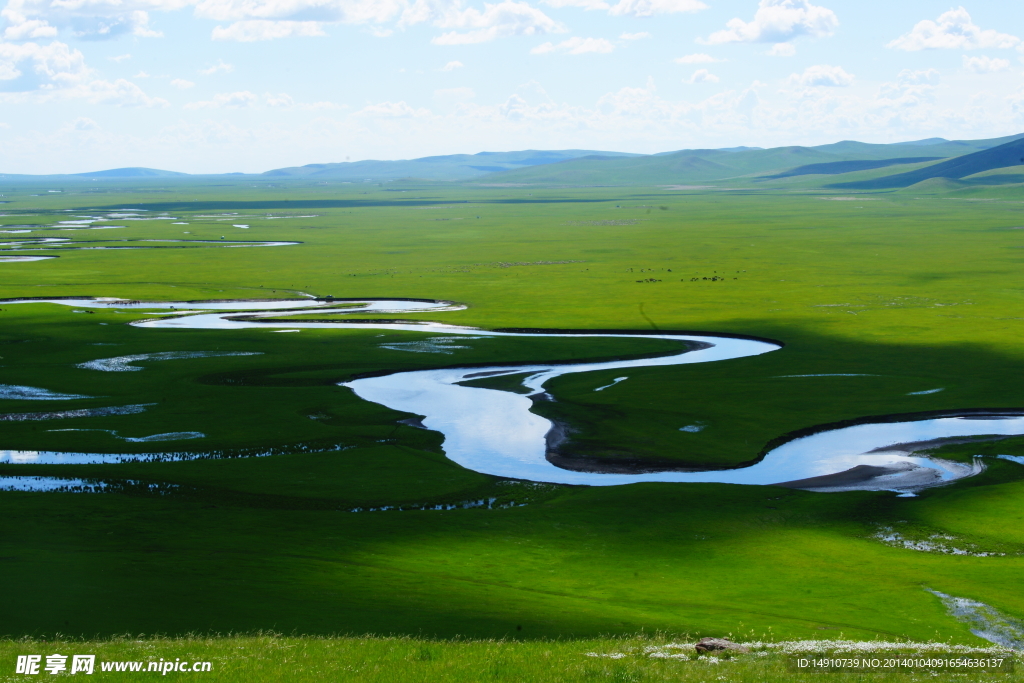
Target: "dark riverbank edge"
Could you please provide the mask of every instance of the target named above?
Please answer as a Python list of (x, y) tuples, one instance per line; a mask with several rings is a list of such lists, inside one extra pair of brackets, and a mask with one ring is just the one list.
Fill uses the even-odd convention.
[[(867, 424), (910, 422), (932, 419), (964, 417), (1015, 417), (1024, 416), (1024, 408), (990, 408), (986, 409), (964, 409), (940, 410), (867, 416), (817, 425), (788, 432), (769, 441), (761, 450), (756, 458), (729, 466), (706, 466), (690, 463), (649, 459), (626, 459), (606, 460), (598, 457), (568, 456), (558, 452), (558, 446), (568, 441), (572, 428), (567, 425), (553, 425), (549, 433), (547, 460), (559, 468), (579, 472), (613, 474), (640, 474), (660, 472), (692, 472), (743, 469), (761, 462), (769, 452), (789, 442), (823, 432)], [(894, 449), (915, 444), (892, 444)], [(959, 441), (964, 443), (983, 438), (975, 437)], [(951, 437), (944, 442), (953, 443), (958, 437)], [(785, 482), (779, 485), (793, 484), (797, 482)], [(885, 447), (875, 450), (889, 450)]]
[(645, 336), (678, 335), (710, 337), (747, 340), (773, 344), (781, 348), (785, 347), (786, 343), (780, 340), (765, 337), (732, 333), (690, 330), (614, 329), (579, 329), (557, 328), (494, 328), (492, 332), (528, 334), (561, 334), (584, 335), (632, 335)]
[[(535, 366), (553, 366), (613, 362), (663, 357), (677, 354), (671, 353), (649, 353), (624, 356), (604, 357), (558, 361), (512, 361), (499, 364), (504, 368), (511, 368)], [(345, 381), (383, 376), (405, 372), (411, 372), (433, 370), (468, 369), (480, 367), (495, 367), (500, 365), (492, 361), (477, 363), (465, 363), (437, 366), (415, 370), (381, 370), (355, 374)], [(681, 340), (674, 340), (686, 347), (685, 353), (710, 348), (711, 344)], [(345, 321), (355, 323), (393, 322), (394, 321), (367, 321)]]
[[(237, 298), (219, 299), (148, 301), (139, 303), (149, 303), (168, 304), (175, 303), (192, 304), (215, 303), (268, 303), (285, 301), (306, 302), (313, 300), (325, 303), (340, 302), (401, 301), (454, 305), (458, 302), (443, 300), (412, 298), (374, 297), (352, 298), (318, 297), (311, 296), (296, 298), (249, 298), (241, 299)], [(127, 302), (137, 300), (114, 297), (98, 297), (90, 295), (81, 295), (79, 296), (34, 296), (2, 298), (0, 303), (18, 301), (83, 300), (90, 300), (110, 299)], [(274, 312), (290, 310), (288, 309), (278, 309)]]

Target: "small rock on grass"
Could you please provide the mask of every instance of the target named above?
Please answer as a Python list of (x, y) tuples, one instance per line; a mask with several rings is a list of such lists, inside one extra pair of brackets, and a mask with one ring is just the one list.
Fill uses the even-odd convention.
[(715, 651), (732, 650), (742, 652), (748, 652), (749, 650), (746, 646), (735, 643), (727, 639), (706, 637), (696, 643), (695, 648), (698, 653), (703, 653)]

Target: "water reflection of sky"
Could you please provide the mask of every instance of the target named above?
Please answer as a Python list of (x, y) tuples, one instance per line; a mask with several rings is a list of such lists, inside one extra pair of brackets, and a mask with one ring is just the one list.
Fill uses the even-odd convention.
[[(698, 472), (662, 472), (626, 475), (568, 471), (547, 462), (545, 437), (552, 423), (529, 411), (533, 401), (523, 395), (456, 384), (475, 374), (530, 373), (522, 384), (539, 393), (547, 380), (564, 374), (721, 361), (766, 353), (780, 348), (775, 344), (754, 340), (692, 335), (594, 335), (493, 332), (438, 323), (324, 323), (265, 319), (261, 322), (233, 320), (223, 313), (202, 313), (182, 318), (141, 321), (136, 326), (199, 329), (236, 329), (245, 328), (380, 329), (494, 337), (507, 336), (557, 336), (561, 337), (630, 336), (706, 343), (706, 348), (653, 358), (567, 365), (501, 366), (417, 371), (356, 380), (345, 384), (359, 396), (399, 411), (422, 415), (425, 427), (443, 433), (445, 455), (466, 468), (489, 474), (542, 482), (593, 485), (617, 485), (641, 482), (705, 482), (747, 484), (770, 484), (841, 472), (860, 465), (884, 466), (903, 463), (933, 469), (945, 480), (964, 475), (971, 467), (897, 452), (871, 452), (895, 444), (961, 436), (1024, 434), (1024, 417), (998, 418), (946, 418), (899, 423), (868, 424), (830, 431), (791, 441), (770, 452), (760, 463), (741, 469)], [(141, 457), (135, 455), (0, 451), (0, 462), (118, 462)], [(463, 308), (448, 302), (366, 301), (365, 308), (332, 310), (337, 313), (439, 311)], [(253, 302), (185, 303), (142, 304), (146, 307), (235, 310), (253, 306)], [(259, 302), (260, 313), (276, 309), (325, 305), (315, 300)], [(125, 301), (50, 300), (54, 303), (124, 309)]]

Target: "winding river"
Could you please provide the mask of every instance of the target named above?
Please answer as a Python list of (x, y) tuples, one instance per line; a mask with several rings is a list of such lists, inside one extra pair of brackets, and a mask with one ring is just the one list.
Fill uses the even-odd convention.
[[(978, 459), (972, 465), (918, 455), (914, 444), (957, 437), (1024, 434), (1024, 415), (986, 415), (865, 424), (827, 431), (790, 441), (769, 452), (759, 463), (743, 468), (706, 471), (658, 471), (627, 474), (566, 470), (547, 460), (552, 423), (529, 411), (535, 399), (547, 398), (543, 387), (548, 380), (563, 374), (724, 361), (771, 352), (781, 347), (769, 341), (710, 335), (660, 334), (583, 334), (536, 332), (498, 332), (432, 322), (420, 323), (279, 321), (272, 318), (289, 313), (281, 310), (316, 307), (326, 313), (395, 313), (452, 311), (464, 307), (448, 302), (400, 300), (365, 300), (365, 307), (337, 309), (322, 301), (134, 303), (111, 299), (51, 299), (37, 300), (74, 306), (148, 310), (161, 308), (195, 312), (132, 323), (139, 328), (209, 329), (269, 328), (273, 331), (313, 329), (383, 329), (435, 333), (446, 337), (552, 336), (565, 337), (622, 336), (695, 342), (700, 348), (660, 357), (596, 363), (517, 365), (412, 371), (354, 380), (343, 384), (361, 398), (400, 411), (422, 416), (421, 426), (444, 434), (444, 454), (460, 465), (481, 473), (540, 482), (585, 485), (619, 485), (640, 482), (694, 482), (767, 485), (783, 483), (796, 488), (824, 491), (856, 490), (894, 490), (910, 496), (914, 491), (978, 473), (984, 468)], [(120, 459), (173, 458), (173, 454), (136, 455), (48, 453), (24, 451), (0, 451), (0, 462), (116, 462)], [(459, 385), (476, 377), (523, 373), (530, 395)], [(3, 303), (29, 303), (28, 299)], [(614, 383), (600, 389), (612, 390)]]

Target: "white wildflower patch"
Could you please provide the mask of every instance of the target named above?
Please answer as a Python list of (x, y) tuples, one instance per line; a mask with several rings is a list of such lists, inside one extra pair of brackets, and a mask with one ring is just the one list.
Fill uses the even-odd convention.
[(731, 662), (782, 656), (834, 656), (839, 655), (872, 656), (902, 653), (909, 655), (943, 655), (1007, 656), (1024, 645), (1024, 624), (1003, 615), (987, 605), (963, 598), (954, 598), (931, 590), (946, 603), (955, 617), (973, 624), (973, 633), (996, 644), (982, 647), (950, 644), (946, 642), (828, 640), (801, 640), (774, 642), (758, 641), (737, 642), (728, 650), (700, 653), (696, 651), (697, 642), (676, 642), (632, 648), (610, 653), (586, 652), (587, 657), (618, 660), (629, 657), (640, 659), (671, 660), (691, 663), (695, 666), (728, 666)]
[(891, 641), (813, 640), (800, 640), (770, 643), (760, 642), (743, 643), (748, 647), (758, 650), (762, 649), (790, 655), (814, 653), (868, 654), (890, 652), (920, 652), (962, 654), (998, 654), (1006, 652), (1006, 648), (997, 646), (977, 647), (939, 642)]
[(652, 652), (647, 655), (651, 658), (658, 659), (690, 659), (689, 655), (682, 653), (653, 652)]
[(703, 656), (697, 657), (694, 647), (695, 643), (670, 643), (665, 645), (655, 646), (648, 646), (643, 649), (643, 654), (652, 659), (690, 660), (697, 659), (706, 660), (708, 656)]

